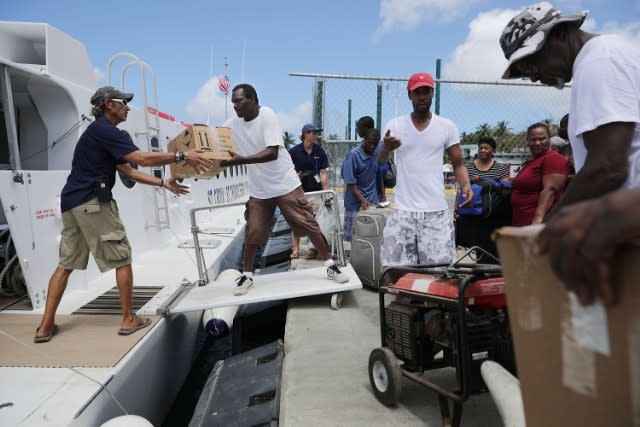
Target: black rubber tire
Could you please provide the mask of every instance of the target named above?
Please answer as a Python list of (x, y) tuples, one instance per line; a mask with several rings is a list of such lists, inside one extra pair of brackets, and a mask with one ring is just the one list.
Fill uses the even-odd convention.
[(401, 382), (402, 376), (400, 366), (396, 357), (392, 351), (387, 348), (376, 348), (371, 353), (369, 359), (368, 367), (370, 383), (376, 397), (381, 403), (390, 406), (394, 405), (398, 402), (401, 390)]

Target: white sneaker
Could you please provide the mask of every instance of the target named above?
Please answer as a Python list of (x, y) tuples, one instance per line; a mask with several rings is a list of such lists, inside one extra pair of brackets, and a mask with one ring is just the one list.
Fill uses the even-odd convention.
[(327, 273), (328, 279), (336, 281), (338, 283), (345, 283), (349, 281), (349, 279), (347, 275), (341, 272), (337, 265), (333, 264), (327, 268)]
[(253, 287), (253, 279), (243, 275), (235, 279), (236, 286), (233, 291), (233, 295), (238, 296), (247, 294), (249, 289)]

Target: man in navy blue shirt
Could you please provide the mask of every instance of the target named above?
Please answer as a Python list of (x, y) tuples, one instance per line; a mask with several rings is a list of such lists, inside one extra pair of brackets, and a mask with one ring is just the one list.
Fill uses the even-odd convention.
[[(327, 170), (329, 166), (328, 159), (326, 153), (317, 143), (318, 135), (322, 130), (313, 124), (305, 124), (302, 129), (300, 138), (302, 143), (296, 145), (289, 149), (290, 154), (296, 171), (301, 181), (303, 191), (306, 192), (325, 190), (329, 189), (329, 180)], [(291, 257), (296, 259), (299, 254), (300, 238), (293, 233), (293, 247)], [(314, 215), (319, 208), (321, 200), (317, 197), (308, 199), (314, 208)], [(311, 245), (306, 258), (311, 259), (317, 257), (317, 251)]]
[(381, 148), (379, 132), (375, 127), (367, 130), (362, 144), (348, 152), (342, 170), (343, 179), (346, 186), (344, 194), (344, 204), (345, 208), (343, 233), (343, 240), (352, 241), (353, 227), (357, 213), (360, 209), (364, 210), (379, 203), (377, 174), (379, 166), (377, 156)]
[(132, 299), (133, 277), (131, 266), (131, 249), (122, 223), (120, 219), (116, 202), (112, 199), (111, 190), (115, 183), (116, 170), (133, 181), (165, 188), (177, 195), (188, 193), (188, 187), (179, 184), (175, 178), (164, 179), (149, 175), (132, 167), (129, 162), (144, 166), (159, 166), (182, 161), (197, 168), (209, 167), (213, 162), (201, 156), (202, 150), (175, 153), (157, 152), (143, 152), (125, 135), (116, 126), (127, 119), (132, 93), (124, 93), (110, 86), (106, 86), (97, 90), (91, 98), (92, 110), (95, 119), (81, 136), (75, 148), (71, 172), (61, 194), (61, 206), (63, 226), (60, 248), (60, 261), (49, 282), (44, 315), (34, 338), (35, 343), (49, 342), (56, 332), (55, 314), (64, 292), (70, 275), (76, 269), (86, 269), (90, 251), (102, 273), (115, 268), (123, 317), (119, 335), (128, 335), (151, 324), (151, 319), (136, 317), (132, 311)]

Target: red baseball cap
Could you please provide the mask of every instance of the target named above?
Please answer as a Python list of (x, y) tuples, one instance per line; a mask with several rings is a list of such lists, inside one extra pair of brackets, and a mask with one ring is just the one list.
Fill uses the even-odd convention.
[(433, 78), (429, 73), (425, 72), (417, 72), (410, 76), (408, 81), (407, 88), (410, 92), (420, 87), (426, 86), (434, 88), (434, 82)]

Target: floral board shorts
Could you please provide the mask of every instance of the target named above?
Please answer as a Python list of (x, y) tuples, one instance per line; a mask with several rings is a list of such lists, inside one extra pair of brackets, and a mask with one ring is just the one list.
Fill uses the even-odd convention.
[(381, 244), (380, 261), (383, 266), (389, 266), (419, 264), (425, 265), (449, 263), (453, 262), (455, 258), (455, 236), (452, 216), (448, 210), (433, 212), (414, 212), (395, 209), (391, 213), (386, 221)]

